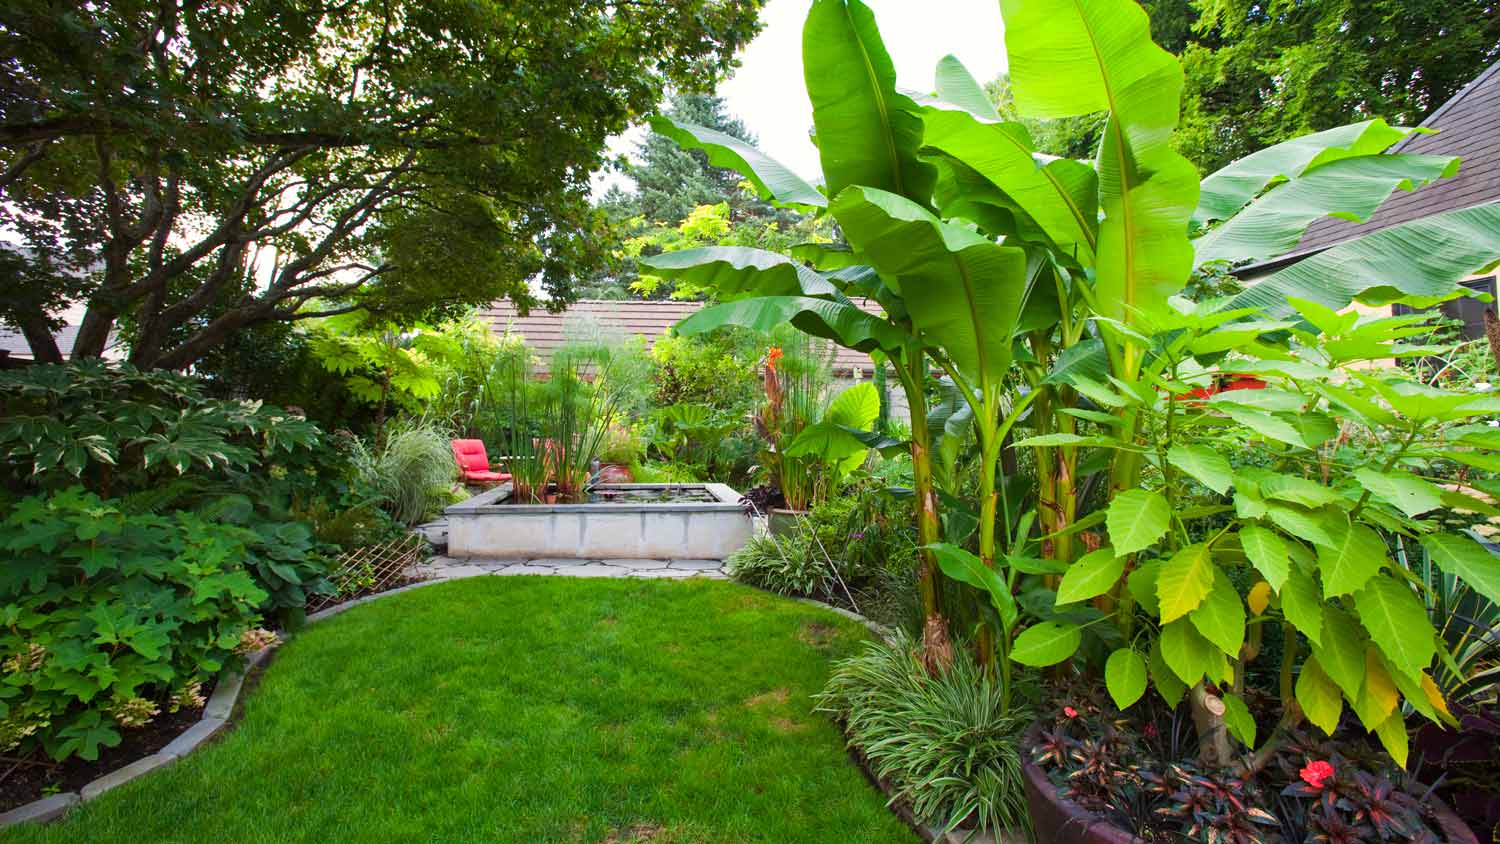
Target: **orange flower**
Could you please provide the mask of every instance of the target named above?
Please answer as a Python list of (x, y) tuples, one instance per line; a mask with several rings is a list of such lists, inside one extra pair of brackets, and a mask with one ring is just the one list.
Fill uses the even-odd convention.
[(783, 356), (783, 351), (778, 347), (772, 347), (768, 350), (766, 367), (774, 371), (777, 364)]

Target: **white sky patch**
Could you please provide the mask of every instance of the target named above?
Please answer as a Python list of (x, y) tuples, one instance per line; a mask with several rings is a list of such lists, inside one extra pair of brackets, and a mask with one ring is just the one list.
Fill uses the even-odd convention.
[[(761, 150), (811, 181), (819, 176), (818, 151), (809, 138), (812, 120), (803, 77), (801, 33), (810, 0), (769, 0), (762, 12), (763, 30), (741, 54), (742, 64), (733, 78), (719, 86), (729, 114), (741, 119), (756, 137)], [(895, 66), (900, 87), (930, 92), (937, 61), (950, 53), (958, 57), (981, 84), (990, 80), (1007, 68), (998, 0), (865, 0), (875, 13), (882, 37)], [(645, 127), (636, 127), (609, 142), (611, 153), (631, 153), (645, 134)], [(595, 188), (599, 195), (611, 184), (630, 185), (616, 173), (596, 175)]]

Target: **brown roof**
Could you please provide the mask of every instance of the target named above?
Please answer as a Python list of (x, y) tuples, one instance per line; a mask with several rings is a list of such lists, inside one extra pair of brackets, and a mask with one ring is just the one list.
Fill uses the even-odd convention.
[[(649, 347), (679, 321), (700, 309), (704, 303), (695, 301), (583, 300), (574, 303), (561, 313), (556, 314), (534, 308), (528, 316), (521, 316), (510, 300), (501, 300), (480, 311), (479, 318), (489, 320), (493, 334), (502, 335), (508, 331), (523, 337), (529, 347), (545, 361), (571, 335), (585, 325), (593, 323), (606, 332), (629, 336), (637, 335), (645, 337)], [(847, 376), (856, 366), (867, 378), (874, 365), (867, 354), (838, 347), (834, 362), (834, 373)], [(872, 305), (864, 305), (873, 312), (878, 312)]]
[(1288, 263), (1371, 232), (1428, 216), (1500, 200), (1500, 133), (1495, 130), (1500, 113), (1500, 62), (1496, 62), (1423, 121), (1422, 127), (1440, 130), (1431, 134), (1413, 134), (1391, 148), (1391, 152), (1437, 155), (1456, 155), (1462, 159), (1459, 173), (1413, 192), (1396, 191), (1365, 224), (1334, 218), (1321, 218), (1310, 225), (1294, 252), (1239, 271), (1253, 274)]

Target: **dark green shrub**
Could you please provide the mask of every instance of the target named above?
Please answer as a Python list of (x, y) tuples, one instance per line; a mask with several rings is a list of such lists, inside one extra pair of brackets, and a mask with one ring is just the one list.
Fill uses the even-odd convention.
[[(28, 492), (58, 489), (78, 484), (106, 498), (157, 488), (180, 479), (203, 484), (228, 481), (238, 484), (280, 480), (283, 495), (316, 486), (321, 435), (316, 426), (281, 409), (258, 403), (207, 398), (200, 383), (184, 375), (157, 371), (142, 372), (129, 366), (86, 361), (77, 363), (36, 366), (0, 374), (0, 477), (9, 491)], [(270, 469), (280, 463), (285, 474), (274, 479)]]
[(118, 745), (122, 728), (144, 725), (164, 709), (202, 705), (201, 685), (240, 653), (265, 645), (272, 635), (258, 628), (258, 608), (271, 599), (247, 568), (247, 559), (273, 568), (286, 562), (277, 556), (286, 549), (248, 529), (218, 523), (190, 512), (127, 515), (117, 504), (76, 487), (19, 501), (0, 525), (0, 543), (9, 557), (0, 571), (0, 729), (0, 753), (39, 747), (52, 758), (96, 758), (100, 747)]
[(975, 664), (967, 647), (957, 647), (952, 666), (932, 676), (925, 670), (912, 642), (900, 635), (893, 643), (869, 643), (863, 653), (836, 663), (826, 688), (817, 696), (818, 710), (830, 713), (844, 724), (849, 745), (862, 753), (875, 775), (894, 789), (892, 800), (906, 802), (919, 819), (948, 831), (967, 820), (994, 831), (1029, 829), (1029, 818), (1022, 784), (1020, 739), (1033, 716), (1022, 707), (1005, 707), (998, 680)]

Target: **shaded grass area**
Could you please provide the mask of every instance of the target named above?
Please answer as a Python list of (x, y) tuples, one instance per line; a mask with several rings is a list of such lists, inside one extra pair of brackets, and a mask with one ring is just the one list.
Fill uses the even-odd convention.
[(57, 825), (10, 830), (0, 838), (20, 842), (526, 842), (687, 844), (694, 842), (916, 842), (846, 756), (836, 727), (810, 709), (832, 659), (851, 654), (868, 634), (860, 626), (829, 613), (729, 583), (484, 577), (431, 586), (363, 606), (311, 628), (283, 647), (244, 706), (243, 720), (215, 745), (81, 808)]

